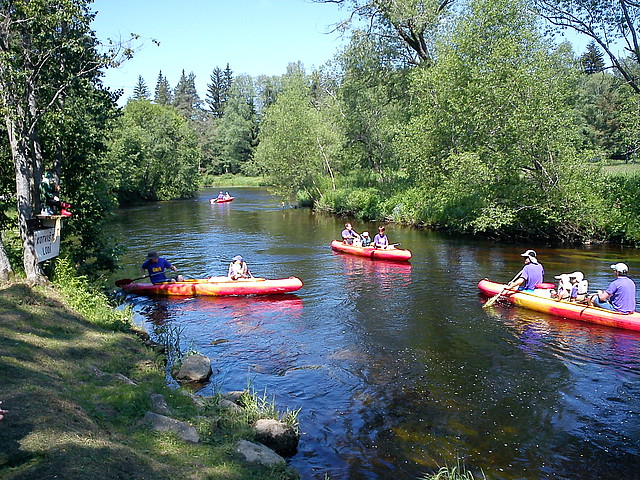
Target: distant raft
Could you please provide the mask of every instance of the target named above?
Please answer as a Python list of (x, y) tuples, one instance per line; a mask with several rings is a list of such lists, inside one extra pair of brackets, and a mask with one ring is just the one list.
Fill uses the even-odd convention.
[(209, 279), (196, 279), (179, 282), (171, 282), (155, 284), (133, 282), (121, 287), (125, 291), (129, 293), (158, 296), (221, 296), (244, 295), (261, 295), (291, 293), (298, 290), (303, 286), (303, 282), (297, 277), (291, 277), (283, 279), (274, 279), (254, 278), (231, 280), (227, 277), (213, 277)]
[(410, 251), (405, 249), (398, 249), (394, 248), (388, 249), (383, 249), (371, 247), (360, 247), (346, 244), (335, 239), (331, 244), (331, 248), (336, 251), (369, 258), (375, 260), (398, 261), (404, 262), (409, 261), (412, 255)]
[[(515, 293), (506, 293), (498, 299), (507, 301), (521, 307), (536, 311), (570, 319), (624, 329), (640, 331), (640, 313), (623, 314), (597, 307), (592, 307), (580, 303), (555, 300), (541, 294), (536, 294), (537, 290), (532, 292), (519, 291)], [(494, 296), (504, 291), (506, 285), (484, 279), (479, 282), (478, 287), (481, 293), (490, 297)]]
[(235, 197), (229, 196), (231, 197), (226, 197), (221, 199), (215, 198), (211, 198), (210, 201), (211, 204), (232, 202)]

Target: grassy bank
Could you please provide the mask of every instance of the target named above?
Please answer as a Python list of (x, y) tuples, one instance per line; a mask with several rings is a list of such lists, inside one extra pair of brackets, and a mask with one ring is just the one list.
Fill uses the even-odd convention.
[(203, 179), (203, 185), (206, 187), (217, 187), (221, 188), (232, 187), (265, 187), (270, 185), (265, 177), (250, 177), (241, 175), (225, 174), (226, 175), (214, 176), (208, 176)]
[[(221, 407), (217, 397), (208, 399), (204, 406), (197, 406), (189, 396), (166, 387), (164, 360), (153, 348), (145, 346), (137, 336), (125, 328), (119, 315), (107, 322), (116, 330), (92, 323), (69, 306), (59, 290), (51, 287), (32, 287), (19, 283), (0, 285), (0, 401), (8, 413), (0, 423), (0, 479), (33, 479), (54, 478), (75, 479), (244, 479), (248, 478), (277, 479), (296, 478), (295, 474), (283, 468), (271, 469), (249, 465), (235, 455), (234, 446), (240, 438), (252, 440), (249, 424), (257, 416), (253, 409), (232, 412)], [(201, 443), (187, 443), (172, 434), (153, 432), (139, 422), (151, 407), (150, 393), (163, 394), (175, 418), (188, 422), (199, 431)], [(106, 323), (99, 319), (104, 315), (94, 315), (95, 323)], [(93, 306), (94, 313), (103, 307)], [(87, 304), (88, 298), (79, 301)]]

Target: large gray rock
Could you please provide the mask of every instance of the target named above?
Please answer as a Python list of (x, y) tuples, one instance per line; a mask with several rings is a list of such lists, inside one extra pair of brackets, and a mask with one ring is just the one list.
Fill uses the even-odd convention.
[(209, 358), (203, 355), (197, 354), (196, 355), (192, 355), (185, 358), (176, 376), (178, 380), (193, 382), (206, 382), (212, 374), (211, 362)]
[(236, 445), (236, 452), (242, 456), (247, 462), (260, 464), (271, 467), (280, 466), (286, 466), (286, 462), (285, 459), (264, 445), (257, 444), (244, 440), (240, 440)]
[(292, 426), (280, 421), (271, 419), (260, 419), (254, 425), (255, 435), (255, 439), (279, 454), (286, 457), (294, 455), (297, 451), (297, 447), (299, 442), (299, 435)]
[(143, 418), (143, 422), (149, 424), (153, 430), (166, 432), (165, 431), (173, 432), (186, 442), (197, 443), (200, 441), (199, 435), (194, 427), (185, 422), (180, 421), (166, 416), (158, 414), (148, 411)]

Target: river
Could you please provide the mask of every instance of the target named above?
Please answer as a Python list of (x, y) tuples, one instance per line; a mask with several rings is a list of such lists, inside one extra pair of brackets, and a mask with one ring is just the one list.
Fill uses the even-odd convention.
[[(630, 277), (640, 276), (640, 251), (613, 247), (551, 248), (534, 244), (508, 245), (470, 237), (442, 235), (407, 227), (386, 226), (389, 238), (414, 252), (410, 264), (396, 264), (334, 253), (328, 244), (339, 235), (345, 220), (283, 205), (262, 188), (230, 189), (234, 202), (210, 205), (209, 200), (218, 190), (206, 189), (195, 199), (126, 208), (120, 211), (112, 233), (128, 250), (116, 278), (137, 277), (148, 250), (156, 250), (190, 279), (225, 274), (231, 257), (242, 254), (255, 276), (271, 278), (300, 277), (305, 285), (296, 293), (274, 297), (243, 297), (162, 299), (128, 295), (137, 319), (151, 332), (163, 324), (179, 328), (183, 349), (191, 348), (211, 357), (215, 375), (202, 394), (251, 388), (274, 399), (279, 409), (299, 409), (301, 437), (298, 453), (289, 460), (305, 479), (416, 479), (445, 465), (462, 464), (490, 479), (560, 479), (593, 480), (640, 478), (640, 333), (571, 321), (500, 304), (483, 310), (476, 283), (485, 277), (506, 283), (522, 266), (522, 251), (536, 249), (550, 282), (556, 274), (582, 270), (590, 283), (590, 291), (606, 287), (613, 278), (609, 265), (621, 261), (630, 265)], [(355, 230), (377, 232), (376, 224), (353, 221)]]

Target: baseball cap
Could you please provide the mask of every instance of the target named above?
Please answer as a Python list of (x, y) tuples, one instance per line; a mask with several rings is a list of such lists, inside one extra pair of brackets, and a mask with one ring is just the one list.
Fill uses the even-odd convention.
[(618, 272), (624, 272), (624, 273), (628, 272), (628, 266), (624, 263), (620, 262), (620, 263), (613, 264), (610, 268), (613, 269)]

